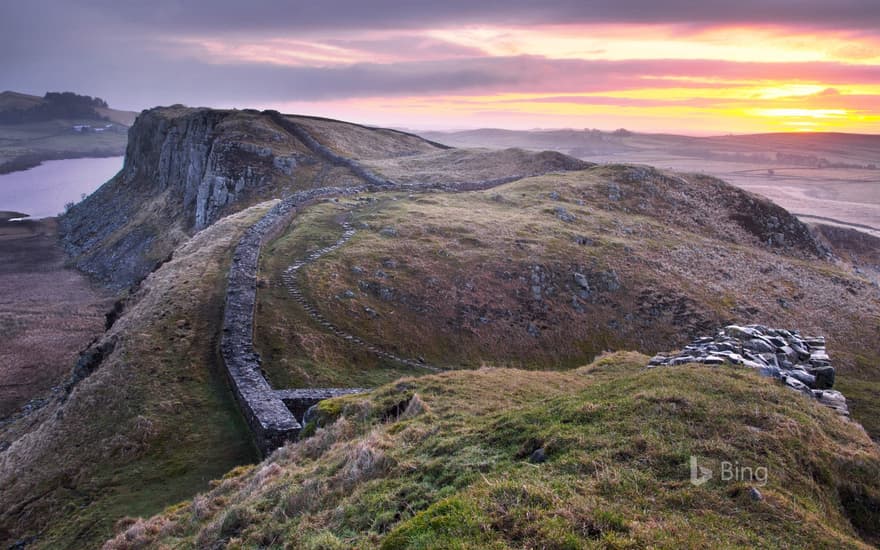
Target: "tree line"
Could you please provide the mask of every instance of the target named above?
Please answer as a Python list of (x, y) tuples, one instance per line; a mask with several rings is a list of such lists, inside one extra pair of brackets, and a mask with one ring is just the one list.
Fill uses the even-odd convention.
[(16, 124), (34, 122), (41, 122), (58, 118), (101, 120), (107, 120), (107, 117), (100, 115), (96, 109), (109, 107), (107, 102), (100, 98), (77, 94), (72, 92), (46, 92), (41, 103), (28, 108), (12, 108), (0, 111), (0, 124)]

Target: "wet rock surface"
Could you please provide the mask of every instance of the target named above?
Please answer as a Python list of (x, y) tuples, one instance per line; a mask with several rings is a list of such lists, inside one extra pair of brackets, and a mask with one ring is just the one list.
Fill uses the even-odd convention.
[(825, 348), (825, 338), (821, 336), (802, 336), (798, 331), (765, 327), (761, 325), (729, 325), (718, 331), (717, 335), (698, 338), (686, 346), (680, 352), (669, 354), (658, 354), (651, 359), (648, 367), (671, 366), (692, 363), (711, 365), (737, 365), (756, 369), (761, 375), (775, 378), (788, 387), (813, 398), (844, 416), (849, 416), (846, 399), (840, 392), (832, 389), (835, 379), (835, 370)]

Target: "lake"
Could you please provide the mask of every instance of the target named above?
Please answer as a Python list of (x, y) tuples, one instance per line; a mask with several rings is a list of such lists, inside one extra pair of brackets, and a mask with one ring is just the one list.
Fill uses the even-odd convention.
[(80, 201), (83, 194), (90, 194), (112, 177), (122, 168), (124, 156), (104, 158), (91, 158), (45, 161), (39, 166), (23, 171), (0, 175), (0, 211), (14, 211), (28, 214), (33, 218), (41, 218), (55, 216), (62, 212), (66, 203)]

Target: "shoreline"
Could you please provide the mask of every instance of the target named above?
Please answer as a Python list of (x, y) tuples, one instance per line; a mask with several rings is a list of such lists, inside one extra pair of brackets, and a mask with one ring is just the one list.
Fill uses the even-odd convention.
[(125, 148), (120, 149), (116, 148), (109, 148), (107, 149), (98, 149), (86, 152), (68, 151), (58, 151), (39, 153), (29, 153), (20, 155), (0, 164), (0, 175), (6, 175), (12, 173), (28, 170), (40, 166), (43, 162), (61, 160), (70, 160), (92, 158), (110, 158), (125, 155)]

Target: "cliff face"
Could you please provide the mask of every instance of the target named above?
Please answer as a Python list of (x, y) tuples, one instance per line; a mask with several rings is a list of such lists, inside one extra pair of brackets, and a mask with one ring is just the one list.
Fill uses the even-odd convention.
[(142, 112), (130, 130), (124, 169), (91, 196), (71, 209), (61, 220), (62, 240), (78, 267), (112, 287), (125, 288), (141, 279), (167, 257), (180, 242), (224, 216), (266, 199), (313, 187), (331, 177), (335, 185), (345, 186), (360, 183), (360, 178), (344, 167), (331, 166), (295, 136), (275, 123), (270, 116), (253, 111), (225, 111), (168, 107)]
[(145, 112), (138, 120), (130, 135), (126, 164), (122, 176), (125, 183), (148, 182), (162, 191), (170, 190), (180, 202), (187, 224), (197, 231), (215, 222), (226, 206), (239, 200), (242, 196), (290, 176), (300, 162), (308, 164), (313, 160), (295, 138), (280, 129), (273, 127), (269, 120), (255, 114), (201, 109), (188, 112), (182, 116), (168, 117), (166, 111), (156, 110)]

